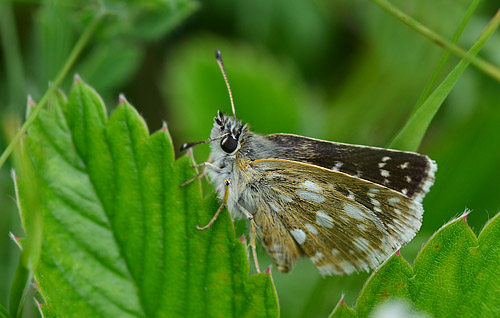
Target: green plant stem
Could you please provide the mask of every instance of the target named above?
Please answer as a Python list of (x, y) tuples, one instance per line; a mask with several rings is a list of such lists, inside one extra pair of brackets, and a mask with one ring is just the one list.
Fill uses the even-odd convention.
[(41, 99), (16, 135), (9, 144), (0, 157), (0, 168), (1, 168), (15, 147), (19, 142), (20, 138), (24, 135), (29, 127), (34, 121), (49, 98), (58, 87), (66, 76), (70, 69), (85, 46), (101, 20), (102, 20), (103, 14), (98, 14), (89, 25), (79, 39), (70, 54), (65, 64), (52, 84)]
[(24, 73), (21, 58), (21, 56), (14, 17), (10, 1), (4, 1), (0, 6), (1, 17), (0, 18), (0, 31), (2, 42), (2, 46), (4, 54), (6, 79), (7, 79), (9, 99), (9, 106), (14, 105), (22, 100), (24, 93), (25, 84), (24, 81)]
[[(391, 143), (389, 148), (413, 151), (417, 150), (426, 131), (436, 113), (462, 74), (470, 63), (470, 61), (463, 59), (457, 65), (425, 101), (420, 108), (415, 111), (405, 125)], [(500, 9), (489, 23), (469, 51), (470, 54), (474, 55), (478, 53), (500, 24)]]
[[(22, 243), (22, 249), (18, 264), (11, 287), (9, 305), (10, 317), (17, 317), (22, 318), (25, 304), (27, 298), (36, 264), (37, 264), (41, 254), (43, 230), (43, 222), (41, 209), (39, 204), (40, 200), (38, 191), (37, 178), (33, 170), (29, 157), (24, 154), (23, 145), (21, 142), (13, 151), (13, 163), (16, 173), (14, 177), (17, 189), (22, 188), (28, 193), (22, 201), (18, 197), (19, 208), (19, 212), (24, 215), (23, 225), (25, 229), (26, 237)], [(20, 125), (18, 117), (10, 116), (6, 116), (3, 120), (3, 126), (8, 139), (12, 138)]]
[(10, 317), (21, 317), (24, 310), (24, 305), (27, 292), (30, 286), (32, 275), (30, 270), (20, 264), (19, 264), (16, 269), (10, 293), (10, 301), (9, 303)]
[[(412, 114), (421, 106), (431, 93), (433, 88), (437, 82), (438, 78), (442, 71), (451, 54), (447, 49), (442, 56), (439, 63), (432, 76), (430, 80), (427, 84), (419, 98), (412, 112)], [(476, 9), (480, 1), (481, 0), (473, 0), (468, 8), (464, 17), (456, 31), (453, 36), (451, 42), (456, 44), (462, 33)]]
[(500, 82), (500, 68), (492, 64), (472, 55), (450, 41), (447, 40), (420, 23), (394, 6), (387, 0), (370, 0), (413, 29), (437, 44), (450, 51), (450, 52), (472, 64), (479, 69), (493, 78)]

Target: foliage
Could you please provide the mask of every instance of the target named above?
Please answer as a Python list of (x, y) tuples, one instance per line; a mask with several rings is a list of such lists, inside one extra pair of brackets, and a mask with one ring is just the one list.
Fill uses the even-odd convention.
[[(277, 301), (270, 275), (261, 273), (248, 278), (248, 266), (244, 244), (235, 239), (229, 214), (224, 213), (212, 229), (202, 232), (197, 230), (195, 225), (207, 223), (217, 208), (217, 202), (212, 195), (203, 201), (199, 182), (180, 188), (180, 184), (194, 175), (191, 158), (185, 156), (174, 163), (173, 147), (167, 130), (163, 129), (150, 136), (144, 121), (124, 98), (108, 120), (105, 107), (97, 93), (77, 78), (68, 99), (61, 94), (51, 103), (50, 111), (43, 111), (29, 130), (24, 142), (25, 152), (32, 162), (44, 217), (43, 250), (35, 275), (39, 290), (44, 300), (41, 308), (45, 315), (61, 317), (76, 316), (131, 317), (186, 317), (231, 317), (265, 317), (277, 315)], [(25, 199), (28, 195), (24, 185), (35, 181), (17, 178), (21, 212), (25, 211)]]
[[(355, 308), (358, 317), (368, 317), (372, 311), (377, 305), (382, 304), (393, 298), (409, 300), (419, 311), (430, 314), (434, 317), (496, 317), (500, 308), (500, 304), (497, 296), (500, 291), (500, 244), (498, 240), (500, 233), (500, 213), (488, 222), (477, 238), (466, 222), (467, 213), (440, 228), (427, 243), (416, 258), (413, 269), (399, 253), (387, 260), (368, 280), (362, 291)], [(351, 317), (352, 313), (339, 304), (330, 317)]]

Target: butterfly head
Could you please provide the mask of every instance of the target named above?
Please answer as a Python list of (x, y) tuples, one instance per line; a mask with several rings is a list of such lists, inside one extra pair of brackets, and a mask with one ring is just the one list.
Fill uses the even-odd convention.
[(239, 149), (241, 145), (241, 141), (247, 130), (247, 125), (243, 125), (235, 116), (229, 116), (222, 114), (222, 112), (218, 111), (218, 115), (214, 119), (214, 124), (211, 133), (210, 137), (212, 141), (211, 146), (213, 150), (221, 150), (227, 154), (233, 154)]

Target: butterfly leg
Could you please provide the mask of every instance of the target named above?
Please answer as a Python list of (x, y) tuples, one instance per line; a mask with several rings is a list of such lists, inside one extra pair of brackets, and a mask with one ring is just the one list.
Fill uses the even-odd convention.
[(205, 230), (211, 227), (212, 225), (216, 220), (220, 214), (222, 210), (227, 203), (227, 199), (229, 195), (229, 187), (230, 183), (228, 179), (226, 179), (224, 180), (225, 184), (225, 192), (224, 196), (223, 201), (219, 207), (215, 214), (209, 222), (208, 224), (202, 227), (201, 228), (198, 224), (196, 229), (201, 230)]
[(181, 184), (179, 187), (183, 187), (193, 182), (198, 179), (200, 179), (206, 175), (206, 170), (203, 170), (203, 171), (199, 173), (192, 178)]
[(255, 239), (257, 231), (256, 232), (256, 227), (255, 222), (252, 218), (251, 223), (250, 242), (252, 249), (252, 253), (257, 273), (260, 273), (260, 270), (257, 256)]
[(221, 168), (216, 166), (209, 162), (205, 162), (203, 163), (190, 165), (191, 168), (196, 168), (201, 167), (203, 168), (202, 172), (198, 173), (197, 175), (190, 179), (180, 185), (180, 187), (183, 187), (195, 181), (196, 180), (201, 178), (207, 175), (206, 170), (205, 168), (208, 167), (218, 171), (222, 170), (221, 169)]
[(260, 273), (260, 271), (256, 249), (256, 245), (255, 238), (257, 234), (257, 229), (255, 221), (253, 215), (240, 204), (238, 203), (237, 205), (239, 209), (250, 222), (251, 227), (250, 236), (250, 245), (252, 249), (252, 254), (254, 261), (255, 266), (257, 273)]

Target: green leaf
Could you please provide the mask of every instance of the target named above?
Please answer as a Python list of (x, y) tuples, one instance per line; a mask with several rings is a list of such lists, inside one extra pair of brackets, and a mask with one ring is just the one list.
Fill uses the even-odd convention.
[[(45, 303), (42, 307), (44, 314), (54, 317), (246, 317), (274, 317), (278, 315), (277, 299), (270, 275), (260, 274), (249, 277), (245, 245), (236, 238), (229, 213), (225, 210), (211, 228), (203, 232), (196, 229), (196, 224), (207, 224), (219, 205), (214, 195), (202, 200), (200, 183), (196, 182), (182, 188), (178, 185), (195, 175), (191, 158), (185, 156), (175, 162), (172, 142), (166, 128), (150, 135), (144, 121), (124, 98), (108, 120), (102, 100), (95, 91), (77, 78), (67, 101), (63, 97), (47, 111), (43, 110), (28, 132), (26, 152), (39, 179), (39, 191), (44, 220), (43, 249), (35, 276)], [(19, 188), (21, 201), (27, 194)]]
[(369, 314), (377, 304), (391, 297), (409, 298), (408, 281), (412, 274), (412, 268), (403, 258), (398, 255), (396, 255), (385, 262), (383, 266), (378, 270), (376, 275), (372, 275), (367, 282), (358, 300), (356, 310), (360, 317), (368, 316)]
[(352, 309), (344, 303), (343, 298), (342, 298), (329, 316), (329, 318), (340, 318), (344, 317), (349, 318), (357, 318), (358, 314)]
[[(463, 73), (470, 63), (463, 58), (425, 101), (413, 113), (405, 125), (390, 144), (389, 148), (413, 151), (417, 150), (432, 120), (442, 104), (460, 78)], [(486, 42), (498, 27), (500, 23), (500, 10), (490, 22), (486, 28), (468, 52), (472, 56), (476, 56)]]
[[(355, 310), (359, 317), (369, 317), (375, 307), (391, 299), (404, 299), (412, 303), (419, 312), (430, 314), (434, 317), (496, 317), (500, 309), (500, 253), (500, 212), (488, 223), (477, 238), (466, 222), (466, 214), (442, 227), (429, 241), (423, 248), (415, 261), (413, 269), (400, 255), (396, 254), (385, 262), (370, 278), (363, 289), (356, 305)], [(347, 314), (339, 314), (335, 317), (351, 317)]]

